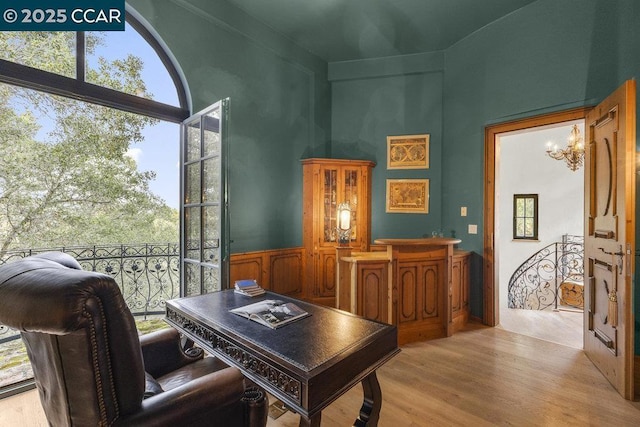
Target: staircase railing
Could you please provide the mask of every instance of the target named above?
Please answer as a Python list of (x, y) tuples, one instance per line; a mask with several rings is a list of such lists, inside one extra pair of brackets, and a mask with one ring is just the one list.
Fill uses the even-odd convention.
[[(584, 273), (584, 241), (583, 236), (564, 235), (562, 241), (553, 243), (545, 247), (534, 254), (518, 267), (509, 280), (508, 291), (508, 308), (514, 308), (536, 310), (543, 310), (551, 307), (558, 309), (562, 284), (568, 281), (582, 284)], [(575, 308), (582, 308), (580, 303), (563, 301), (564, 305), (569, 305)]]

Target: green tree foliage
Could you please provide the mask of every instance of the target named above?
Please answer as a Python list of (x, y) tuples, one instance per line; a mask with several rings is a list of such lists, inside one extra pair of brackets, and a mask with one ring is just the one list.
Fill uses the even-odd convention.
[[(155, 172), (138, 172), (135, 161), (126, 154), (131, 144), (141, 141), (143, 128), (156, 122), (151, 118), (0, 83), (0, 256), (10, 249), (37, 248), (93, 244), (178, 242), (178, 213), (149, 191), (149, 182), (155, 178)], [(68, 76), (75, 76), (75, 66), (73, 33), (63, 32), (0, 32), (0, 58)], [(123, 60), (100, 59), (96, 68), (86, 70), (88, 81), (128, 93), (148, 95), (140, 74), (143, 64), (139, 57), (129, 56)], [(87, 51), (90, 55), (101, 42), (100, 33), (87, 33)]]

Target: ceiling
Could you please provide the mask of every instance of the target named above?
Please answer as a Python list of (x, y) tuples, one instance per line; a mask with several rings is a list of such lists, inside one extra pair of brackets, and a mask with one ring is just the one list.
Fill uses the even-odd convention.
[(314, 54), (329, 62), (404, 55), (444, 50), (475, 31), (536, 0), (227, 0), (237, 7)]

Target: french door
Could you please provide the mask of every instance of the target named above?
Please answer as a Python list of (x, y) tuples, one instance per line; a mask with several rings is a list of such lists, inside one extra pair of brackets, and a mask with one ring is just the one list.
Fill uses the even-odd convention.
[(186, 296), (203, 294), (228, 288), (229, 254), (229, 234), (226, 163), (226, 139), (229, 99), (224, 99), (191, 116), (182, 123), (181, 132), (181, 295)]

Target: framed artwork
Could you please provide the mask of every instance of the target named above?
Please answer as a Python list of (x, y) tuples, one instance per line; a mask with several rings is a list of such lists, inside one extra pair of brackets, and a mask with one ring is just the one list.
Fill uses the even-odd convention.
[(413, 135), (387, 136), (387, 169), (429, 169), (429, 134), (422, 135)]
[(429, 179), (386, 179), (386, 213), (415, 213), (424, 214), (428, 213), (429, 185)]

